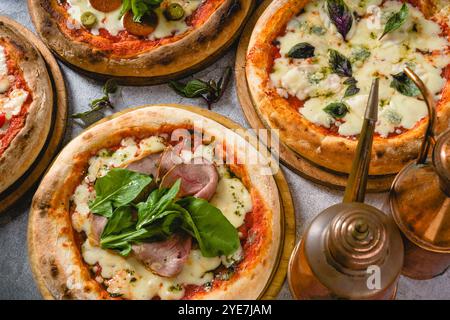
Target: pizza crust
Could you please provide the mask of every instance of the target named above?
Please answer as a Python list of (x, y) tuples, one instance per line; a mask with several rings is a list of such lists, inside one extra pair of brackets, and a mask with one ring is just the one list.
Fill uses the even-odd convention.
[[(267, 71), (271, 65), (271, 43), (282, 31), (287, 22), (293, 18), (309, 1), (305, 0), (277, 0), (272, 2), (259, 19), (253, 31), (247, 52), (246, 69), (247, 80), (253, 102), (260, 117), (267, 127), (279, 130), (280, 141), (294, 152), (318, 165), (331, 170), (349, 174), (356, 149), (358, 140), (339, 136), (327, 135), (322, 128), (308, 121), (283, 98), (278, 95), (268, 84), (270, 80)], [(426, 119), (422, 119), (415, 128), (395, 137), (385, 139), (380, 137), (374, 138), (369, 174), (374, 175), (385, 175), (399, 172), (404, 165), (417, 158), (420, 145), (428, 122)], [(447, 129), (450, 123), (450, 78), (443, 89), (442, 97), (437, 107), (436, 135)], [(422, 0), (421, 4), (430, 2)], [(447, 35), (450, 39), (450, 29)]]
[(50, 4), (52, 0), (28, 0), (30, 15), (38, 33), (48, 47), (64, 61), (78, 69), (99, 75), (123, 78), (123, 80), (131, 83), (138, 78), (160, 75), (179, 74), (179, 65), (191, 65), (193, 56), (205, 50), (205, 44), (218, 36), (223, 36), (220, 31), (226, 23), (232, 7), (236, 0), (225, 0), (222, 4), (201, 27), (190, 32), (178, 41), (158, 47), (153, 50), (128, 58), (113, 58), (108, 56), (106, 52), (93, 48), (87, 44), (73, 41), (60, 31), (58, 24), (49, 13), (53, 10)]
[[(45, 296), (50, 294), (54, 299), (97, 299), (110, 298), (104, 289), (91, 277), (89, 269), (83, 260), (75, 240), (69, 212), (70, 198), (82, 177), (79, 172), (85, 169), (89, 158), (99, 150), (119, 144), (122, 139), (128, 136), (143, 137), (158, 133), (163, 127), (191, 127), (195, 121), (202, 121), (205, 133), (216, 136), (216, 141), (222, 141), (226, 133), (231, 134), (239, 144), (235, 154), (240, 158), (245, 148), (252, 156), (257, 157), (257, 151), (239, 136), (217, 123), (194, 113), (176, 108), (161, 106), (149, 106), (129, 112), (89, 129), (70, 142), (59, 155), (43, 180), (33, 199), (29, 222), (28, 236), (29, 256), (33, 273)], [(212, 290), (200, 295), (200, 299), (257, 299), (262, 292), (276, 266), (281, 234), (281, 212), (278, 191), (273, 177), (261, 175), (261, 166), (257, 165), (245, 166), (251, 181), (251, 185), (261, 196), (271, 216), (267, 217), (271, 229), (263, 241), (261, 252), (239, 278), (226, 285), (226, 290)]]
[(24, 126), (14, 138), (9, 145), (0, 158), (0, 194), (3, 192), (22, 176), (27, 171), (37, 158), (45, 143), (50, 130), (52, 119), (53, 97), (52, 87), (45, 63), (37, 49), (24, 37), (17, 32), (14, 27), (4, 22), (0, 21), (0, 36), (9, 39), (21, 55), (19, 66), (22, 70), (24, 78), (28, 86), (32, 93), (33, 99), (28, 111)]

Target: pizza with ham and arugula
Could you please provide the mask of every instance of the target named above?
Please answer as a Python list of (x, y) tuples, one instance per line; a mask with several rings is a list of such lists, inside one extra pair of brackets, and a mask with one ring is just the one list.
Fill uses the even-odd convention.
[(216, 37), (232, 37), (233, 35), (221, 34), (221, 30), (244, 0), (34, 0), (28, 0), (29, 7), (32, 18), (38, 32), (50, 48), (65, 61), (78, 68), (94, 74), (130, 79), (177, 73), (181, 65), (191, 65), (205, 48), (210, 40)]
[(310, 1), (302, 0), (277, 0), (272, 2), (259, 19), (252, 34), (246, 57), (246, 76), (251, 95), (257, 111), (267, 126), (279, 130), (280, 140), (294, 152), (320, 166), (339, 172), (348, 173), (354, 156), (373, 77), (380, 78), (379, 108), (369, 174), (379, 175), (396, 173), (408, 162), (417, 157), (419, 147), (428, 121), (427, 109), (419, 90), (403, 71), (407, 65), (422, 79), (435, 98), (436, 106), (436, 133), (442, 132), (449, 126), (450, 106), (450, 7), (447, 1), (326, 0)]
[(29, 248), (31, 265), (36, 279), (45, 297), (60, 299), (256, 299), (262, 294), (276, 265), (280, 241), (281, 224), (278, 192), (273, 176), (261, 171), (266, 165), (249, 163), (244, 159), (256, 159), (261, 156), (252, 146), (238, 135), (213, 121), (186, 110), (165, 106), (149, 106), (126, 113), (91, 128), (70, 142), (57, 158), (42, 182), (33, 200), (29, 224)]
[(53, 95), (50, 80), (45, 63), (37, 49), (9, 23), (1, 19), (0, 24), (0, 177), (0, 194), (17, 181), (30, 167), (38, 156), (43, 147), (50, 129), (52, 119)]

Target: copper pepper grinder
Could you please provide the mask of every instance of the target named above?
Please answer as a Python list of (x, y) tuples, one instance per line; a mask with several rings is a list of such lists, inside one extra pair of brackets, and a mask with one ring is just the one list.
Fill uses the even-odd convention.
[(342, 203), (334, 205), (323, 211), (315, 218), (306, 230), (304, 235), (292, 254), (289, 264), (288, 279), (290, 290), (294, 298), (299, 299), (391, 299), (395, 297), (398, 279), (403, 261), (403, 246), (400, 234), (392, 219), (379, 210), (369, 205), (363, 203), (365, 195), (374, 129), (377, 118), (379, 80), (375, 79), (372, 86), (364, 121), (357, 148), (357, 152)]
[[(410, 69), (406, 67), (405, 72), (416, 84), (422, 93), (428, 108), (429, 116), (428, 127), (419, 154), (417, 161), (406, 166), (397, 176), (392, 185), (389, 198), (390, 211), (403, 235), (405, 250), (405, 259), (402, 273), (409, 277), (417, 279), (428, 279), (443, 273), (450, 265), (450, 133), (450, 129), (440, 135), (436, 142), (433, 133), (433, 128), (435, 120), (434, 99), (418, 76)], [(431, 159), (427, 156), (432, 147)]]

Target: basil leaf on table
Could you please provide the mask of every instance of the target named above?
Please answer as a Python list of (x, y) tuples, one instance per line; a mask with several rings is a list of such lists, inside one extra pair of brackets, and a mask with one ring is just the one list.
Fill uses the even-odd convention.
[(403, 72), (399, 73), (394, 75), (392, 75), (393, 79), (390, 85), (390, 87), (395, 89), (400, 93), (406, 96), (413, 97), (420, 95), (420, 91), (413, 81)]
[(287, 54), (288, 57), (293, 58), (300, 59), (304, 59), (309, 58), (314, 56), (315, 48), (315, 47), (308, 43), (304, 42), (297, 44), (291, 48)]
[(338, 31), (342, 36), (345, 41), (346, 37), (350, 30), (352, 26), (353, 22), (353, 17), (351, 12), (349, 8), (343, 0), (327, 0), (326, 5), (328, 14), (331, 21), (335, 26)]
[(380, 40), (387, 34), (398, 29), (399, 28), (406, 22), (408, 16), (409, 10), (406, 4), (404, 3), (399, 11), (393, 14), (388, 20), (385, 26), (383, 33), (379, 39)]
[(345, 103), (341, 102), (335, 102), (327, 105), (323, 110), (324, 111), (334, 117), (339, 119), (344, 117), (348, 112), (349, 111), (347, 106)]
[(158, 189), (153, 191), (150, 195), (146, 202), (137, 204), (138, 212), (138, 221), (135, 229), (140, 229), (145, 226), (150, 224), (159, 218), (163, 216), (167, 215), (166, 209), (168, 209), (174, 200), (180, 189), (181, 181), (179, 178), (170, 189)]
[(350, 61), (343, 55), (337, 51), (333, 49), (329, 49), (329, 62), (332, 72), (338, 74), (339, 76), (346, 77), (352, 77), (352, 66)]
[(128, 204), (135, 200), (144, 189), (146, 187), (151, 183), (152, 178), (149, 176), (121, 168), (113, 168), (106, 175), (96, 180), (94, 188), (96, 192), (96, 196), (95, 200), (89, 203), (89, 208), (93, 213), (110, 218), (113, 213), (113, 206), (117, 208)]
[(189, 213), (184, 212), (185, 223), (184, 226), (185, 230), (189, 232), (197, 239), (203, 256), (208, 257), (212, 257), (224, 255), (229, 255), (235, 252), (239, 247), (240, 243), (238, 233), (236, 229), (227, 219), (220, 210), (209, 203), (204, 199), (192, 197), (188, 197), (176, 202)]

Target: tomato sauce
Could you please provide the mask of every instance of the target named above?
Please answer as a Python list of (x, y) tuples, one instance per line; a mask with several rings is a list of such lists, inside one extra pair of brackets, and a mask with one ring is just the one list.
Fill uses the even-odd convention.
[(14, 76), (14, 82), (12, 82), (9, 89), (5, 94), (6, 98), (11, 93), (13, 89), (22, 89), (28, 92), (28, 97), (22, 106), (19, 114), (12, 117), (9, 121), (9, 125), (7, 131), (0, 134), (0, 157), (2, 155), (23, 127), (24, 127), (29, 108), (33, 100), (31, 92), (27, 85), (22, 72), (18, 64), (20, 58), (12, 45), (8, 41), (3, 39), (0, 43), (3, 48), (4, 46), (8, 70), (8, 76)]

